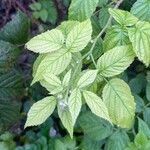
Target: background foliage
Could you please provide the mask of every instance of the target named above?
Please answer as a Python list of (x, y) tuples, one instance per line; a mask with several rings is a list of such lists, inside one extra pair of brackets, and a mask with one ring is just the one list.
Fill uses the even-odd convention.
[[(142, 63), (136, 58), (127, 69), (124, 73), (119, 74), (113, 73), (125, 81), (130, 87), (136, 103), (136, 114), (134, 124), (131, 129), (124, 129), (117, 126), (113, 126), (107, 121), (93, 114), (85, 104), (83, 106), (74, 128), (74, 137), (71, 139), (61, 122), (55, 109), (54, 113), (42, 125), (28, 128), (24, 130), (24, 126), (27, 113), (32, 104), (47, 96), (48, 94), (47, 90), (37, 83), (32, 86), (30, 86), (32, 79), (32, 73), (33, 63), (38, 55), (28, 51), (24, 45), (32, 37), (49, 29), (52, 29), (58, 26), (58, 28), (65, 29), (65, 25), (59, 26), (61, 22), (68, 19), (82, 21), (89, 18), (91, 19), (93, 31), (92, 39), (94, 39), (106, 25), (110, 15), (108, 8), (113, 8), (117, 1), (115, 0), (71, 0), (55, 0), (21, 1), (17, 0), (14, 2), (8, 1), (6, 8), (5, 1), (0, 2), (1, 19), (0, 40), (0, 135), (0, 150), (64, 150), (73, 150), (77, 149), (86, 150), (98, 150), (102, 149), (107, 150), (150, 150), (150, 121), (149, 117), (150, 111), (150, 79), (149, 60), (139, 55), (137, 57), (145, 63)], [(104, 52), (117, 46), (125, 45), (132, 41), (135, 46), (134, 39), (144, 38), (144, 42), (150, 38), (149, 29), (143, 27), (143, 23), (136, 26), (141, 30), (146, 30), (148, 34), (135, 34), (133, 23), (136, 19), (127, 20), (125, 19), (115, 18), (102, 36), (98, 40), (93, 51), (94, 60), (97, 60)], [(124, 0), (119, 7), (120, 9), (129, 11), (139, 19), (143, 21), (149, 22), (150, 15), (149, 11), (150, 5), (150, 0)], [(94, 67), (90, 58), (86, 58), (83, 62), (82, 70), (85, 69)], [(77, 64), (73, 63), (80, 60), (81, 56), (75, 53), (72, 53), (73, 60), (72, 65), (72, 69)], [(92, 40), (82, 52), (82, 56), (86, 54), (90, 49), (93, 41)], [(99, 86), (87, 87), (92, 91), (98, 88), (99, 95), (102, 91), (102, 86), (98, 85)], [(122, 24), (122, 20), (124, 25), (130, 23), (129, 32), (129, 38), (127, 29)], [(147, 57), (149, 57), (149, 51), (148, 47), (150, 43), (148, 41), (146, 46), (147, 50)], [(64, 35), (67, 35), (69, 31), (64, 30)], [(70, 23), (70, 30), (75, 24)], [(128, 59), (132, 60), (132, 54)], [(114, 54), (115, 56), (116, 49), (114, 49)], [(103, 63), (103, 59), (99, 61)], [(109, 73), (105, 75), (109, 77)]]

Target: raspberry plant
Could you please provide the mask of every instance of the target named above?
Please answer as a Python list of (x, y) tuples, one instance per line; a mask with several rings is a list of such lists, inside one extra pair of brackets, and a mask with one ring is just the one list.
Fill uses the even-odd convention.
[[(43, 123), (53, 112), (56, 107), (60, 120), (61, 118), (62, 123), (69, 133), (72, 138), (73, 136), (73, 129), (83, 104), (84, 105), (88, 106), (92, 113), (106, 120), (112, 125), (116, 125), (122, 128), (131, 128), (134, 122), (135, 110), (135, 102), (129, 86), (124, 80), (120, 78), (120, 74), (124, 72), (129, 67), (136, 57), (148, 67), (150, 63), (150, 44), (149, 40), (150, 34), (150, 25), (147, 15), (144, 19), (140, 17), (140, 11), (137, 11), (137, 6), (140, 0), (137, 1), (132, 8), (131, 12), (125, 11), (118, 8), (123, 1), (124, 0), (114, 1), (112, 3), (116, 3), (114, 8), (109, 8), (109, 12), (110, 16), (106, 24), (95, 37), (93, 21), (91, 17), (98, 5), (104, 5), (103, 2), (98, 4), (98, 0), (90, 0), (86, 1), (80, 0), (72, 0), (69, 10), (69, 15), (68, 20), (63, 22), (57, 27), (55, 29), (49, 30), (34, 37), (26, 44), (27, 49), (39, 54), (39, 55), (33, 66), (33, 79), (32, 84), (40, 82), (42, 86), (46, 88), (49, 93), (49, 95), (43, 99), (35, 103), (29, 110), (25, 127), (39, 125)], [(102, 41), (103, 48), (102, 52), (95, 48), (100, 41)]]

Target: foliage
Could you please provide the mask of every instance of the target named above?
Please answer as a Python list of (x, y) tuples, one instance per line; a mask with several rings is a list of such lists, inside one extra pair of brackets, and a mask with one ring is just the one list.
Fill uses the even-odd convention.
[[(70, 26), (70, 21), (63, 22), (58, 28), (47, 31), (32, 38), (26, 45), (27, 49), (40, 54), (34, 65), (33, 84), (38, 81), (54, 96), (57, 104), (58, 114), (64, 126), (68, 131), (71, 137), (73, 137), (73, 128), (80, 112), (83, 101), (81, 95), (83, 95), (84, 103), (86, 103), (94, 114), (111, 122), (122, 128), (129, 128), (133, 125), (135, 113), (135, 102), (129, 86), (122, 80), (115, 76), (118, 75), (126, 70), (134, 60), (135, 56), (148, 67), (150, 63), (149, 44), (149, 39), (148, 41), (150, 26), (149, 22), (145, 22), (140, 20), (129, 12), (115, 8), (116, 9), (109, 8), (109, 12), (116, 22), (113, 24), (122, 26), (127, 33), (125, 38), (128, 38), (128, 44), (124, 43), (120, 43), (118, 46), (105, 50), (106, 52), (99, 57), (97, 62), (93, 55), (93, 51), (98, 38), (103, 32), (101, 33), (95, 38), (90, 50), (82, 56), (79, 61), (76, 62), (77, 64), (82, 62), (84, 65), (84, 59), (89, 56), (94, 66), (89, 66), (88, 69), (84, 69), (77, 74), (80, 76), (74, 76), (78, 68), (78, 65), (73, 68), (69, 65), (72, 60), (72, 53), (81, 53), (92, 39), (92, 25), (90, 18), (96, 8), (98, 1), (86, 1), (81, 2), (79, 1), (72, 1), (69, 10), (69, 19), (74, 19), (74, 25)], [(54, 108), (51, 108), (51, 104), (45, 104), (44, 99), (38, 102), (30, 109), (25, 127), (40, 124), (52, 113), (48, 113), (48, 111), (52, 112)], [(87, 90), (85, 87), (102, 84), (96, 80), (99, 77), (105, 81), (103, 90), (102, 91), (102, 100), (97, 94), (97, 90)], [(62, 80), (65, 75), (63, 72), (71, 69), (71, 73), (69, 77), (69, 81), (67, 82), (66, 87), (63, 87), (61, 78)], [(45, 117), (40, 119), (40, 116), (34, 116), (34, 113), (40, 112), (42, 110)], [(116, 35), (111, 37), (112, 39), (116, 37)], [(49, 87), (53, 87), (51, 91)], [(67, 33), (64, 31), (69, 30)], [(112, 79), (109, 77), (115, 77)], [(49, 97), (49, 102), (51, 98)], [(105, 31), (105, 29), (101, 31)], [(111, 32), (112, 28), (109, 32)]]
[[(0, 107), (0, 131), (9, 129), (11, 132), (15, 128), (22, 132), (17, 134), (6, 132), (0, 136), (0, 149), (17, 150), (37, 149), (42, 150), (73, 150), (77, 149), (86, 150), (138, 150), (149, 150), (150, 146), (149, 142), (150, 138), (150, 122), (149, 118), (150, 110), (150, 74), (149, 70), (150, 58), (150, 44), (149, 40), (150, 36), (149, 7), (149, 0), (84, 0), (71, 0), (55, 1), (39, 0), (30, 4), (30, 9), (35, 20), (31, 17), (32, 27), (29, 34), (29, 18), (19, 10), (12, 18), (0, 31)], [(25, 48), (31, 51), (26, 51), (29, 55), (33, 56), (28, 64), (32, 70), (33, 81), (27, 80), (24, 85), (23, 79), (24, 77), (20, 72), (21, 69), (16, 61), (23, 47), (19, 46), (25, 43)], [(19, 120), (20, 126), (16, 128), (14, 124)], [(28, 75), (31, 79), (31, 74), (25, 71), (25, 75)], [(34, 26), (38, 27), (39, 31), (35, 30)], [(69, 15), (64, 19), (67, 11)], [(37, 55), (37, 60), (33, 60)], [(23, 118), (25, 114), (28, 118)], [(23, 127), (28, 129), (22, 129)]]

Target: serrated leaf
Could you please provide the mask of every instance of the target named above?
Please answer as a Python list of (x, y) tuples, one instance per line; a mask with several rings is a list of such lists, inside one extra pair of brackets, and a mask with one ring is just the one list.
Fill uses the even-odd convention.
[(127, 29), (123, 26), (122, 27), (119, 23), (118, 25), (114, 25), (107, 30), (104, 40), (103, 47), (104, 51), (107, 51), (117, 46), (127, 45), (130, 44), (130, 39), (129, 41), (128, 33)]
[(62, 84), (64, 87), (67, 87), (71, 78), (71, 68), (65, 75), (63, 79)]
[(148, 107), (147, 109), (146, 107), (143, 113), (143, 118), (145, 122), (146, 122), (150, 129), (150, 118), (149, 120), (150, 112), (150, 108)]
[(60, 49), (63, 45), (64, 41), (64, 37), (61, 31), (57, 29), (51, 29), (53, 30), (47, 31), (38, 35), (34, 37), (28, 42), (26, 44), (27, 49), (28, 49), (34, 52), (39, 53), (46, 53), (56, 51)]
[(66, 46), (69, 51), (74, 52), (78, 52), (84, 49), (87, 45), (91, 39), (92, 31), (92, 27), (91, 22), (90, 20), (86, 20), (86, 21), (80, 23), (73, 27), (72, 29), (69, 33), (66, 40)]
[(115, 79), (110, 80), (105, 86), (102, 94), (103, 100), (105, 104), (108, 109), (109, 115), (113, 123), (123, 128), (130, 128), (133, 123), (134, 119), (135, 111), (135, 107), (134, 98), (131, 93), (131, 91), (128, 85), (122, 80), (117, 78), (113, 78)]
[(119, 131), (119, 130), (115, 132), (114, 131), (113, 135), (110, 136), (105, 146), (105, 150), (125, 150), (125, 148), (129, 145), (127, 144), (131, 141), (130, 140), (126, 132), (124, 131)]
[(150, 36), (150, 23), (146, 22), (143, 22), (139, 21), (136, 25), (135, 27), (129, 28), (128, 27), (128, 32), (130, 40), (132, 43), (134, 52), (135, 52), (140, 61), (141, 61), (148, 67), (150, 63), (150, 44), (149, 40)]
[(150, 15), (149, 11), (150, 7), (150, 1), (148, 0), (137, 0), (133, 5), (131, 9), (131, 13), (136, 16), (141, 20), (148, 21), (150, 22)]
[(108, 11), (108, 8), (106, 7), (102, 7), (100, 10), (98, 18), (99, 19), (99, 23), (101, 28), (104, 28), (108, 20), (110, 15)]
[(71, 60), (71, 53), (63, 49), (60, 50), (52, 53), (47, 54), (44, 58), (39, 60), (39, 61), (36, 65), (36, 69), (34, 71), (34, 81), (33, 79), (32, 84), (42, 79), (43, 79), (43, 75), (46, 73), (47, 74), (51, 74), (58, 75), (64, 71), (67, 67), (69, 64)]
[(84, 133), (86, 135), (92, 140), (95, 141), (99, 141), (104, 139), (111, 135), (113, 131), (113, 128), (111, 124), (107, 121), (103, 119), (102, 119), (89, 111), (87, 111), (83, 113), (79, 118), (78, 122)]
[(57, 28), (57, 29), (61, 30), (64, 36), (67, 37), (67, 36), (72, 29), (78, 24), (81, 23), (79, 21), (67, 20), (69, 21), (65, 21), (60, 24)]
[(56, 106), (56, 99), (54, 97), (50, 96), (51, 97), (46, 97), (43, 99), (33, 104), (33, 105), (30, 109), (27, 115), (27, 120), (25, 124), (25, 128), (29, 126), (33, 126), (42, 124), (52, 113), (54, 110)]
[(137, 23), (138, 19), (139, 18), (137, 18), (130, 13), (130, 12), (118, 9), (115, 9), (109, 8), (109, 12), (117, 22), (121, 25), (127, 26), (131, 26)]
[(71, 114), (68, 107), (66, 106), (64, 107), (60, 105), (58, 105), (58, 112), (59, 118), (60, 118), (63, 125), (67, 130), (69, 133), (71, 138), (73, 138), (73, 123), (72, 119)]
[(146, 121), (145, 123), (142, 119), (138, 118), (138, 132), (142, 132), (143, 133), (149, 138), (150, 138), (150, 129), (146, 123)]
[(102, 55), (99, 59), (97, 63), (97, 67), (99, 71), (100, 74), (105, 77), (111, 77), (117, 75), (121, 73), (126, 69), (128, 69), (126, 68), (130, 66), (129, 65), (133, 62), (134, 58), (134, 52), (132, 51), (132, 47), (130, 46), (120, 46), (116, 47), (108, 51)]
[(98, 3), (98, 0), (72, 0), (72, 1), (69, 8), (69, 20), (74, 20), (83, 21), (91, 17), (91, 16), (95, 10)]
[[(59, 92), (63, 90), (63, 88), (60, 80), (56, 75), (52, 74), (45, 74), (43, 75), (44, 79), (42, 86), (43, 85), (46, 89), (47, 87), (47, 91), (48, 89), (50, 93), (53, 94), (59, 93)], [(44, 80), (46, 82), (44, 85)]]
[(16, 59), (19, 55), (20, 54), (20, 50), (15, 46), (12, 44), (11, 43), (0, 40), (0, 72), (4, 72), (8, 71), (12, 68), (16, 61)]
[(147, 83), (146, 88), (146, 97), (149, 102), (150, 100), (150, 83)]
[(109, 117), (108, 111), (105, 105), (100, 97), (99, 97), (95, 94), (89, 91), (83, 91), (83, 95), (87, 104), (93, 113), (98, 116), (107, 120), (110, 122), (111, 122), (110, 118)]
[(75, 123), (77, 118), (80, 112), (82, 104), (81, 97), (81, 93), (79, 89), (74, 89), (71, 93), (70, 98), (69, 96), (68, 104), (69, 110), (71, 114), (74, 125)]
[(77, 87), (82, 88), (83, 88), (94, 82), (95, 78), (96, 80), (97, 72), (99, 71), (95, 70), (87, 70), (80, 78), (77, 83)]
[(19, 11), (16, 13), (17, 14), (13, 16), (11, 21), (6, 24), (2, 29), (1, 27), (0, 34), (0, 39), (14, 44), (24, 44), (22, 43), (26, 42), (28, 35), (29, 24), (29, 20), (28, 18), (23, 12)]

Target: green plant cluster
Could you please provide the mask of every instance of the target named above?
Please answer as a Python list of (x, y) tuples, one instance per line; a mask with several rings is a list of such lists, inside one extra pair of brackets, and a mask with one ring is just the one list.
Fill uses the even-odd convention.
[[(33, 37), (34, 31), (29, 34), (30, 24), (30, 19), (23, 13), (19, 11), (13, 16), (12, 21), (8, 22), (0, 31), (0, 111), (0, 126), (1, 132), (8, 129), (21, 118), (23, 119), (23, 133), (17, 135), (6, 132), (0, 135), (0, 150), (77, 150), (145, 150), (150, 150), (150, 121), (149, 117), (150, 111), (150, 71), (149, 67), (150, 63), (150, 15), (149, 11), (150, 7), (150, 1), (148, 0), (84, 0), (65, 0), (61, 3), (66, 7), (68, 14), (66, 19), (59, 24), (59, 7), (56, 8), (56, 1), (39, 0), (30, 5), (33, 17), (42, 20), (41, 25), (45, 31)], [(37, 56), (36, 60), (29, 62), (31, 66), (33, 79), (30, 86), (30, 81), (24, 83), (24, 77), (18, 65), (17, 60), (23, 48), (22, 45), (27, 49), (31, 51), (31, 55)], [(19, 100), (26, 96), (27, 101), (21, 103)], [(27, 119), (23, 118), (27, 113)]]

